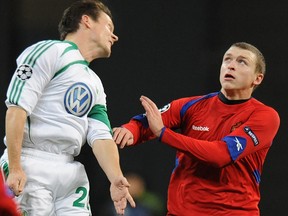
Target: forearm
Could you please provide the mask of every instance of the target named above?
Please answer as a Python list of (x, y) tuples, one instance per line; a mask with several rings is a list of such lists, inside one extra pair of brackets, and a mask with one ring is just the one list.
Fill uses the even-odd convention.
[(92, 149), (93, 147), (93, 152), (101, 168), (102, 168), (110, 182), (112, 183), (117, 177), (122, 176), (123, 176), (120, 166), (119, 154), (118, 149), (114, 141), (110, 140), (106, 139), (108, 140), (96, 140), (93, 142)]
[(9, 107), (6, 113), (6, 137), (8, 153), (9, 165), (10, 172), (14, 169), (16, 169), (16, 170), (21, 168), (20, 160), (22, 147), (24, 128), (25, 122), (27, 117), (26, 113), (22, 108), (18, 107)]
[(204, 162), (212, 165), (216, 167), (222, 167), (232, 162), (228, 149), (225, 142), (221, 141), (214, 141), (212, 142), (204, 140), (198, 140), (175, 132), (169, 129), (165, 129), (161, 135), (161, 141), (169, 145), (170, 146), (182, 151), (185, 151), (190, 153), (200, 160)]

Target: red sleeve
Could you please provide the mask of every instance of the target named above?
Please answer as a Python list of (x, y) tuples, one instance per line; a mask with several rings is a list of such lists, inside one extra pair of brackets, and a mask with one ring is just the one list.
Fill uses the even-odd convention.
[[(226, 136), (222, 140), (208, 141), (195, 139), (175, 132), (169, 129), (164, 128), (160, 137), (161, 141), (179, 150), (188, 152), (203, 161), (211, 164), (217, 167), (222, 167), (230, 163), (262, 149), (270, 147), (280, 125), (280, 120), (276, 111), (270, 108), (267, 108), (263, 110), (256, 110), (244, 124)], [(239, 140), (241, 140), (241, 148), (236, 144), (239, 144)]]
[[(271, 147), (274, 137), (275, 137), (280, 125), (280, 119), (278, 114), (275, 110), (271, 108), (266, 106), (260, 110), (259, 109), (254, 111), (248, 120), (248, 121), (243, 124), (238, 128), (222, 139), (224, 140), (228, 137), (241, 137), (247, 140), (245, 150), (236, 158), (233, 160), (238, 160), (248, 155), (263, 149), (266, 149)], [(233, 154), (233, 150), (229, 147), (233, 144), (227, 142), (228, 147), (231, 155)]]
[(231, 162), (231, 158), (227, 147), (225, 141), (208, 141), (195, 139), (175, 132), (168, 128), (164, 128), (163, 133), (162, 131), (161, 141), (179, 150), (188, 152), (192, 154), (200, 160), (210, 163), (217, 167), (221, 167)]
[(141, 143), (151, 139), (156, 138), (156, 137), (151, 131), (149, 128), (146, 128), (141, 124), (142, 123), (136, 120), (132, 119), (129, 122), (121, 126), (127, 128), (133, 135), (134, 141), (133, 145)]
[[(156, 137), (151, 131), (148, 126), (148, 124), (146, 116), (142, 114), (135, 116), (127, 123), (121, 126), (127, 128), (133, 134), (134, 138), (134, 143), (132, 144), (136, 144), (140, 143), (156, 138)], [(187, 101), (191, 100), (191, 98), (183, 98), (181, 99), (175, 100), (158, 110), (160, 110), (164, 125), (168, 128), (176, 129), (180, 127), (181, 121), (180, 115), (180, 111), (183, 106)]]

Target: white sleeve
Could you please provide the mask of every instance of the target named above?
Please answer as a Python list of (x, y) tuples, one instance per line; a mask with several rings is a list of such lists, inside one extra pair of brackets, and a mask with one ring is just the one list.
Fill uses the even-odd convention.
[(97, 139), (112, 139), (112, 132), (110, 123), (107, 112), (106, 101), (106, 95), (101, 81), (97, 75), (95, 74), (97, 85), (97, 92), (95, 105), (92, 108), (88, 115), (88, 128), (87, 141), (90, 146), (91, 146), (93, 142)]
[(57, 41), (48, 40), (50, 41), (43, 41), (29, 47), (18, 57), (17, 62), (17, 68), (12, 78), (8, 88), (7, 94), (7, 98), (5, 102), (7, 106), (19, 106), (26, 110), (27, 114), (30, 115), (43, 91), (45, 87), (50, 81), (54, 75), (56, 71), (55, 67), (58, 57), (58, 51), (57, 47), (53, 46)]
[(87, 141), (90, 146), (92, 146), (92, 145), (95, 140), (104, 139), (112, 139), (112, 135), (110, 131), (110, 128), (104, 123), (98, 120), (93, 119), (89, 119), (89, 127), (87, 137)]

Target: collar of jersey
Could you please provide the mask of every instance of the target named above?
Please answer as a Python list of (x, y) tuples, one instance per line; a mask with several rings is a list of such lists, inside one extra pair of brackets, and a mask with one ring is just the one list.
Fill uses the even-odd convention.
[(238, 100), (231, 100), (227, 99), (221, 91), (220, 91), (218, 95), (218, 98), (224, 103), (230, 105), (236, 104), (240, 104), (245, 102), (251, 99), (249, 98), (250, 99)]

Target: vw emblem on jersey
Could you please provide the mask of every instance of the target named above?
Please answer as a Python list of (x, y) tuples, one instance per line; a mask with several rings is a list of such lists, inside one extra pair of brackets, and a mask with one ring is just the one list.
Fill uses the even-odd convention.
[(64, 103), (66, 111), (71, 114), (77, 116), (81, 117), (87, 113), (90, 108), (92, 100), (92, 94), (90, 90), (86, 84), (80, 82), (72, 85), (67, 91), (64, 98)]
[(17, 69), (16, 73), (18, 78), (20, 78), (22, 80), (26, 80), (31, 78), (32, 74), (32, 69), (29, 65), (23, 64), (24, 65), (20, 65)]

